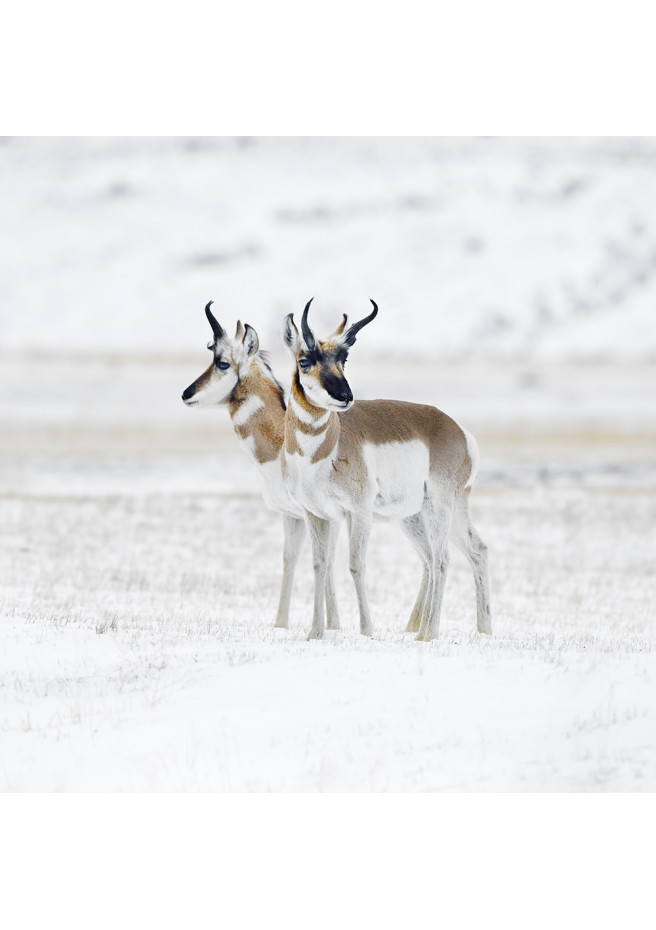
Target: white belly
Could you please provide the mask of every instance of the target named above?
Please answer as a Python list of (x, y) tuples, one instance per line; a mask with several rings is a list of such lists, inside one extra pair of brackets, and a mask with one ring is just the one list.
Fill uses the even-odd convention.
[(376, 495), (373, 501), (373, 512), (375, 517), (386, 519), (402, 519), (417, 513), (422, 509), (426, 483), (429, 472), (429, 451), (426, 445), (418, 439), (403, 443), (367, 444), (363, 447), (364, 457), (376, 491)]

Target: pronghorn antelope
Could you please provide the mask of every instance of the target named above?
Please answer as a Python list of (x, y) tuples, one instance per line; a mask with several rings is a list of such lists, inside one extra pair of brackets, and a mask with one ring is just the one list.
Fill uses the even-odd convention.
[[(208, 369), (182, 393), (182, 398), (186, 405), (224, 405), (228, 408), (236, 434), (245, 452), (256, 465), (266, 504), (283, 515), (284, 537), (282, 584), (275, 626), (288, 628), (290, 602), (294, 573), (305, 531), (302, 507), (292, 500), (282, 479), (279, 456), (282, 450), (284, 435), (285, 402), (283, 389), (276, 379), (266, 358), (259, 348), (258, 334), (250, 325), (238, 322), (235, 337), (231, 339), (212, 314), (210, 301), (204, 309), (215, 338), (207, 345), (215, 357)], [(340, 629), (332, 575), (333, 556), (338, 527), (336, 525), (329, 543), (328, 566), (326, 575), (325, 596), (329, 629)]]
[(398, 520), (424, 562), (423, 580), (407, 628), (419, 640), (430, 640), (437, 636), (448, 561), (449, 538), (464, 552), (473, 569), (477, 599), (477, 626), (480, 633), (491, 633), (486, 548), (470, 521), (468, 503), (478, 464), (478, 450), (474, 438), (435, 407), (391, 400), (355, 401), (344, 375), (344, 364), (359, 331), (376, 317), (378, 310), (374, 300), (371, 315), (346, 328), (347, 316), (325, 341), (316, 339), (308, 323), (310, 300), (303, 311), (300, 334), (290, 313), (283, 322), (283, 340), (296, 361), (290, 398), (285, 417), (285, 443), (282, 471), (291, 496), (303, 506), (312, 542), (315, 580), (314, 614), (309, 639), (322, 637), (324, 626), (323, 602), (328, 548), (334, 522), (346, 515), (349, 535), (350, 565), (358, 599), (361, 634), (372, 636), (372, 626), (365, 591), (365, 554), (373, 518)]

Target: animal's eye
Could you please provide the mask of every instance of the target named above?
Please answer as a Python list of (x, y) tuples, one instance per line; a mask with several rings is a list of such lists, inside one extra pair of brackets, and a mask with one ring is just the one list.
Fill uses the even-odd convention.
[(224, 371), (230, 368), (230, 363), (224, 360), (220, 360), (216, 362), (216, 365), (219, 369)]
[(310, 368), (312, 364), (311, 360), (305, 357), (304, 357), (299, 360), (299, 367), (304, 370), (306, 370)]

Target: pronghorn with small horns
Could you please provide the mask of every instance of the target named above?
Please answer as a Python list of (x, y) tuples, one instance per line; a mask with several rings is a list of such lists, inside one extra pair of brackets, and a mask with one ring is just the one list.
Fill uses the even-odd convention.
[(283, 341), (296, 361), (291, 394), (286, 413), (283, 474), (291, 496), (303, 506), (312, 543), (315, 584), (313, 621), (309, 639), (322, 637), (324, 629), (323, 601), (329, 546), (335, 522), (346, 516), (349, 534), (350, 566), (358, 599), (361, 634), (372, 636), (372, 626), (365, 591), (365, 557), (372, 519), (398, 520), (424, 562), (423, 581), (407, 628), (419, 640), (431, 640), (437, 636), (447, 568), (449, 538), (464, 552), (473, 569), (477, 598), (477, 631), (491, 633), (486, 547), (478, 535), (469, 516), (469, 496), (478, 465), (478, 451), (474, 438), (435, 407), (390, 400), (355, 401), (344, 374), (344, 364), (360, 330), (374, 319), (378, 311), (375, 301), (370, 315), (347, 328), (347, 315), (327, 340), (317, 340), (308, 323), (309, 301), (303, 310), (300, 335), (290, 313), (283, 322)]
[[(238, 320), (235, 336), (232, 340), (213, 315), (210, 301), (204, 309), (215, 338), (207, 345), (214, 357), (210, 367), (183, 392), (182, 398), (186, 405), (222, 405), (227, 406), (237, 436), (243, 449), (256, 466), (266, 504), (283, 515), (284, 538), (282, 583), (275, 627), (288, 628), (289, 611), (294, 573), (305, 532), (302, 507), (291, 499), (282, 478), (279, 457), (283, 448), (285, 408), (284, 391), (275, 376), (264, 353), (259, 350), (259, 338), (253, 327)], [(325, 596), (329, 629), (340, 629), (332, 572), (333, 557), (338, 527), (334, 527), (335, 532), (329, 543), (328, 566), (326, 575)]]

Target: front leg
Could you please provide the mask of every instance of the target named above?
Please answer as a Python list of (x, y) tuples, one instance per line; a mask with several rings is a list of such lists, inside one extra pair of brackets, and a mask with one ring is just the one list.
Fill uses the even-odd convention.
[(325, 585), (331, 529), (331, 521), (320, 518), (306, 510), (305, 515), (306, 523), (310, 536), (312, 547), (315, 586), (314, 597), (314, 606), (312, 627), (308, 639), (318, 639), (323, 636), (325, 624)]
[(339, 534), (340, 524), (336, 521), (331, 523), (331, 527), (328, 548), (328, 560), (326, 572), (325, 591), (325, 597), (327, 616), (327, 630), (339, 630), (341, 629), (334, 584), (334, 561), (337, 539)]
[(347, 520), (349, 531), (350, 569), (356, 590), (360, 616), (360, 634), (370, 637), (374, 634), (366, 596), (364, 580), (365, 579), (366, 553), (368, 539), (371, 527), (371, 519), (369, 515), (347, 514)]
[(305, 524), (303, 519), (284, 514), (283, 518), (284, 538), (283, 561), (283, 575), (278, 609), (275, 623), (275, 627), (287, 629), (289, 624), (289, 612), (294, 574), (305, 532)]

